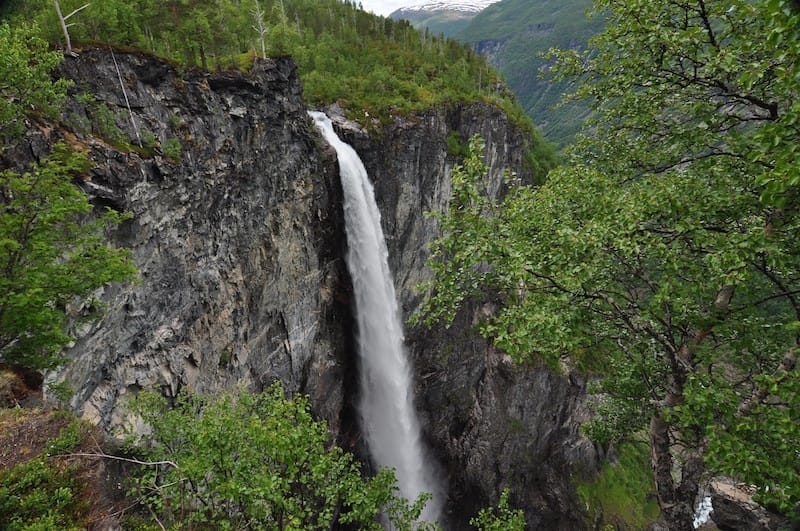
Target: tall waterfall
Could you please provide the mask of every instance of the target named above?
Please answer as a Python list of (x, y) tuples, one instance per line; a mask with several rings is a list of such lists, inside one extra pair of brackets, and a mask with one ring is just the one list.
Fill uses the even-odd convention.
[(411, 371), (403, 341), (403, 333), (391, 273), (388, 266), (388, 254), (373, 190), (363, 163), (353, 148), (338, 138), (328, 117), (322, 113), (310, 112), (316, 125), (328, 142), (337, 151), (344, 198), (344, 209), (348, 249), (347, 260), (355, 292), (358, 329), (358, 342), (361, 365), (360, 375), (361, 395), (359, 407), (363, 430), (372, 456), (377, 465), (395, 468), (401, 496), (413, 501), (421, 492), (430, 492), (433, 496), (422, 517), (431, 522), (438, 518), (440, 510), (440, 492), (421, 440), (421, 432), (413, 402)]

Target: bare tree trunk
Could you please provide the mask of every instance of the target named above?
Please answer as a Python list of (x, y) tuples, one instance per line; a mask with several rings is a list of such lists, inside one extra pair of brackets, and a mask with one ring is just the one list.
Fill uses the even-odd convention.
[[(651, 420), (650, 431), (651, 458), (658, 501), (667, 527), (672, 531), (692, 530), (695, 511), (695, 502), (699, 492), (701, 479), (705, 469), (703, 459), (705, 448), (705, 441), (700, 431), (681, 433), (680, 437), (690, 440), (679, 453), (670, 433), (670, 424), (666, 416), (666, 412), (684, 402), (685, 385), (689, 374), (692, 370), (694, 359), (694, 349), (704, 341), (712, 332), (712, 327), (696, 330), (687, 337), (676, 351), (667, 353), (670, 367), (670, 372), (664, 399), (658, 405), (657, 412)], [(724, 286), (717, 294), (714, 303), (714, 309), (722, 314), (727, 313), (735, 291), (734, 286)], [(677, 486), (673, 475), (674, 471), (680, 473), (680, 481)]]
[(66, 55), (73, 55), (71, 46), (71, 42), (65, 18), (63, 16), (59, 4), (58, 0), (53, 0), (55, 7), (59, 20), (65, 38), (66, 44)]
[(66, 46), (66, 54), (72, 56), (77, 55), (72, 51), (71, 40), (69, 34), (67, 20), (75, 14), (89, 6), (90, 4), (88, 3), (74, 10), (66, 16), (63, 16), (58, 0), (53, 0), (54, 4), (59, 20), (65, 38)]
[(265, 40), (268, 30), (264, 22), (264, 13), (261, 8), (260, 3), (256, 0), (255, 3), (255, 9), (251, 12), (256, 21), (256, 25), (251, 26), (258, 32), (260, 41), (262, 54), (262, 58), (266, 58), (266, 51)]

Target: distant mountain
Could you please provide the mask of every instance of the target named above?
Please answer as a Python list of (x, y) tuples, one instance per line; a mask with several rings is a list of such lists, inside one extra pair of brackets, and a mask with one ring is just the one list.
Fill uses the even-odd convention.
[(557, 109), (553, 108), (570, 88), (564, 83), (553, 84), (539, 76), (546, 62), (538, 55), (553, 47), (584, 49), (590, 37), (602, 29), (603, 22), (599, 19), (588, 20), (586, 15), (592, 4), (592, 0), (440, 0), (417, 1), (409, 0), (409, 5), (393, 12), (389, 18), (409, 20), (416, 28), (427, 28), (434, 33), (453, 37), (468, 43), (487, 58), (503, 74), (522, 106), (550, 142), (559, 147), (572, 142), (576, 133), (589, 113), (588, 106), (578, 103), (566, 104)]
[(429, 0), (415, 3), (397, 10), (390, 14), (389, 17), (396, 20), (404, 19), (410, 21), (416, 28), (428, 28), (432, 33), (453, 36), (466, 28), (474, 17), (484, 9), (499, 0)]
[(474, 16), (467, 26), (454, 36), (471, 44), (477, 51), (487, 56), (490, 62), (503, 73), (509, 85), (526, 111), (549, 141), (560, 147), (571, 142), (583, 121), (589, 114), (588, 107), (583, 104), (569, 103), (558, 109), (552, 108), (569, 88), (565, 83), (552, 84), (539, 76), (546, 62), (538, 55), (553, 47), (563, 48), (584, 49), (590, 37), (602, 31), (603, 22), (600, 18), (587, 19), (586, 14), (592, 4), (591, 0), (503, 0), (489, 6)]
[(416, 9), (432, 11), (437, 10), (450, 10), (466, 12), (477, 13), (481, 11), (490, 5), (498, 2), (498, 0), (430, 0), (415, 3), (405, 8), (401, 8), (400, 11), (404, 9)]

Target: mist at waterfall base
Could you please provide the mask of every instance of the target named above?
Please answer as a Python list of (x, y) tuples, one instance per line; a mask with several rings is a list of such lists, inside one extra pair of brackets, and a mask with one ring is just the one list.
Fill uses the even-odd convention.
[(435, 477), (433, 464), (429, 461), (421, 437), (421, 430), (413, 403), (411, 370), (403, 340), (403, 333), (391, 273), (388, 266), (388, 254), (373, 189), (362, 161), (352, 147), (340, 140), (327, 116), (318, 112), (310, 112), (316, 126), (337, 153), (344, 198), (344, 210), (348, 250), (347, 260), (355, 293), (360, 361), (360, 399), (359, 410), (362, 426), (372, 458), (378, 466), (395, 468), (400, 495), (412, 501), (423, 491), (433, 495), (422, 515), (423, 520), (436, 521), (440, 516), (443, 493)]

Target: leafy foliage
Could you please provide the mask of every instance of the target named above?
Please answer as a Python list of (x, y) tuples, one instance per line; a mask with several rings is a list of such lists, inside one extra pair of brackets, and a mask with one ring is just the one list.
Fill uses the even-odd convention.
[(328, 529), (335, 522), (355, 525), (360, 529), (383, 529), (377, 519), (384, 506), (398, 529), (413, 529), (425, 502), (425, 497), (412, 505), (393, 495), (395, 480), (392, 471), (384, 470), (372, 479), (363, 479), (360, 468), (350, 455), (335, 446), (329, 447), (326, 425), (311, 418), (307, 400), (300, 396), (286, 400), (278, 383), (257, 395), (242, 391), (236, 396), (226, 393), (214, 398), (186, 394), (179, 397), (171, 409), (162, 396), (151, 393), (140, 393), (131, 407), (152, 430), (145, 441), (150, 445), (146, 457), (161, 465), (144, 468), (135, 486), (135, 493), (169, 524), (182, 528), (200, 525), (223, 529), (251, 528), (258, 529)]
[(86, 219), (93, 209), (86, 196), (71, 180), (88, 170), (88, 159), (58, 144), (51, 156), (24, 174), (9, 170), (0, 173), (0, 268), (3, 274), (0, 280), (0, 359), (5, 363), (37, 369), (51, 368), (61, 363), (60, 351), (71, 339), (66, 330), (69, 306), (83, 303), (86, 319), (97, 315), (91, 304), (85, 304), (95, 290), (107, 283), (131, 278), (135, 271), (128, 251), (114, 248), (106, 244), (104, 232), (120, 222), (125, 216), (110, 210), (92, 220)]
[(60, 529), (71, 530), (85, 529), (84, 517), (86, 510), (87, 501), (72, 468), (50, 459), (50, 455), (73, 450), (80, 441), (82, 427), (80, 421), (74, 420), (63, 429), (59, 436), (52, 440), (48, 448), (48, 454), (40, 456), (7, 469), (0, 469), (0, 526), (9, 531)]
[(429, 318), (451, 318), (465, 297), (489, 288), (502, 294), (506, 305), (483, 325), (483, 333), (518, 359), (539, 358), (554, 367), (573, 364), (596, 368), (602, 378), (601, 420), (591, 430), (609, 443), (641, 430), (648, 430), (660, 506), (671, 529), (690, 527), (693, 504), (708, 465), (757, 485), (762, 500), (797, 515), (796, 445), (753, 436), (774, 429), (793, 440), (800, 417), (796, 396), (800, 279), (797, 237), (800, 223), (796, 167), (791, 165), (800, 141), (797, 118), (798, 16), (788, 1), (625, 2), (598, 0), (595, 5), (609, 23), (590, 53), (554, 51), (551, 58), (566, 77), (582, 79), (575, 97), (591, 101), (596, 113), (565, 166), (554, 171), (541, 188), (517, 187), (500, 203), (489, 200), (482, 188), (481, 150), (473, 148), (465, 163), (454, 172), (450, 210), (440, 219), (446, 235), (434, 246), (436, 289), (423, 311)]
[(760, 402), (744, 414), (729, 418), (725, 424), (711, 427), (709, 437), (713, 442), (710, 446), (707, 458), (715, 469), (761, 487), (755, 498), (759, 502), (781, 513), (789, 515), (794, 521), (800, 521), (800, 486), (796, 478), (800, 475), (800, 463), (797, 457), (800, 453), (800, 425), (797, 421), (800, 410), (800, 379), (794, 374), (784, 372), (775, 376), (769, 375), (762, 376), (759, 383), (763, 389), (769, 389), (770, 396), (768, 400)]
[[(85, 195), (71, 181), (88, 170), (88, 160), (59, 144), (50, 156), (26, 172), (7, 170), (0, 172), (0, 297), (0, 362), (36, 369), (52, 368), (60, 363), (59, 351), (71, 340), (66, 331), (68, 305), (86, 299), (94, 290), (108, 282), (130, 278), (134, 271), (127, 252), (105, 245), (102, 231), (119, 223), (124, 218), (115, 212), (107, 212), (93, 221), (85, 221), (92, 208)], [(67, 81), (51, 79), (51, 70), (61, 58), (60, 54), (50, 51), (46, 42), (36, 35), (36, 28), (25, 23), (11, 26), (4, 21), (0, 26), (0, 46), (4, 51), (0, 59), (0, 122), (2, 126), (0, 153), (24, 131), (26, 116), (35, 115), (54, 117), (66, 95)]]
[(0, 22), (0, 48), (3, 52), (0, 56), (0, 125), (0, 143), (4, 144), (17, 138), (26, 128), (24, 117), (32, 112), (47, 116), (55, 115), (66, 95), (67, 82), (63, 80), (51, 81), (51, 70), (61, 59), (61, 54), (49, 50), (47, 42), (38, 36), (36, 27), (24, 23), (11, 26), (6, 22)]
[(514, 510), (510, 509), (508, 501), (510, 493), (509, 489), (504, 489), (500, 497), (497, 508), (480, 509), (478, 516), (470, 519), (470, 525), (474, 526), (478, 529), (484, 531), (524, 531), (526, 523), (524, 513), (520, 510)]

